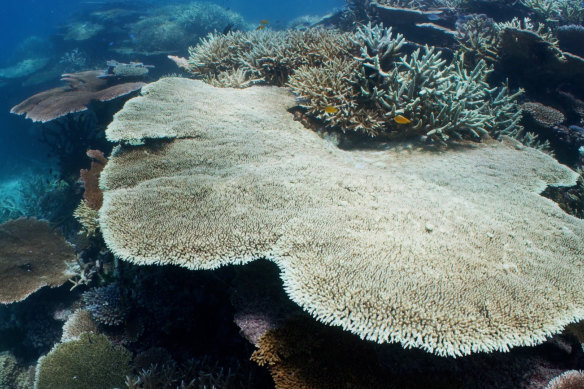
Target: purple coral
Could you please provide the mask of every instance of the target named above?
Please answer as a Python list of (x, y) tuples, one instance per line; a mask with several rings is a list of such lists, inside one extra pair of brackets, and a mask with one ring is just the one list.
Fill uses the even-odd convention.
[(83, 299), (86, 305), (86, 309), (90, 312), (94, 320), (101, 324), (112, 326), (120, 325), (125, 322), (129, 312), (129, 306), (123, 297), (120, 287), (116, 284), (112, 284), (108, 286), (93, 288), (83, 293)]

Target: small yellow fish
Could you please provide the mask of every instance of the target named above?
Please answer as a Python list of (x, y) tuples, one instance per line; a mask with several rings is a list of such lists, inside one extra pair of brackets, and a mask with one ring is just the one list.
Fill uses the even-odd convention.
[(264, 29), (266, 25), (262, 24), (260, 25), (255, 29), (258, 30), (262, 30)]
[(328, 106), (326, 107), (325, 107), (324, 111), (329, 114), (334, 114), (338, 112), (339, 110), (339, 109), (333, 106)]
[(264, 19), (260, 21), (260, 24), (262, 25), (266, 25), (270, 22), (266, 19)]
[(399, 124), (407, 124), (411, 123), (411, 120), (401, 115), (398, 115), (394, 117), (394, 121)]

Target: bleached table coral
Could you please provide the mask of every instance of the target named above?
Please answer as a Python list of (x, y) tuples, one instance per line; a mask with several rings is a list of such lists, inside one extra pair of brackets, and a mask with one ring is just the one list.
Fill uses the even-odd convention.
[(287, 109), (295, 105), (294, 97), (284, 88), (252, 87), (244, 90), (215, 88), (199, 81), (168, 77), (143, 88), (141, 96), (129, 101), (107, 129), (108, 139), (121, 143), (100, 177), (105, 199), (100, 212), (100, 224), (107, 244), (117, 256), (138, 264), (175, 264), (191, 269), (209, 269), (267, 258), (279, 265), (287, 294), (314, 317), (380, 343), (397, 342), (441, 355), (457, 356), (482, 351), (507, 350), (512, 346), (537, 344), (572, 321), (584, 318), (584, 296), (580, 291), (584, 276), (584, 221), (565, 214), (554, 202), (539, 195), (548, 186), (574, 185), (578, 175), (541, 152), (509, 140), (457, 145), (439, 153), (401, 143), (384, 149), (341, 150), (295, 122)]

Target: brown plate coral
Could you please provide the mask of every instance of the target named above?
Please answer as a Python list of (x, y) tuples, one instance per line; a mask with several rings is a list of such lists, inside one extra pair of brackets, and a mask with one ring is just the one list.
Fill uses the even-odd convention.
[(21, 218), (21, 219), (12, 220), (0, 225), (0, 304), (10, 303), (23, 300), (38, 289), (45, 286), (58, 287), (65, 283), (72, 274), (67, 274), (67, 262), (75, 261), (75, 254), (72, 246), (66, 242), (63, 236), (55, 232), (47, 222), (34, 219)]

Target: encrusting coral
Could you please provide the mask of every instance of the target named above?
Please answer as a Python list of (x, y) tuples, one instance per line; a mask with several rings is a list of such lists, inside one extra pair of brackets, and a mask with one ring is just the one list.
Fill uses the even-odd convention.
[(168, 5), (150, 9), (148, 15), (133, 23), (129, 27), (135, 37), (136, 45), (139, 50), (154, 53), (158, 51), (166, 52), (178, 50), (182, 50), (190, 45), (195, 43), (197, 39), (213, 31), (223, 31), (227, 25), (234, 30), (244, 29), (247, 27), (244, 19), (240, 14), (212, 2), (193, 1), (180, 4)]
[(556, 126), (563, 123), (566, 119), (564, 114), (560, 111), (556, 109), (537, 102), (526, 102), (521, 105), (523, 112), (538, 125), (545, 127), (551, 127)]
[(67, 263), (75, 260), (75, 254), (73, 248), (59, 233), (55, 232), (47, 222), (34, 219), (21, 218), (21, 219), (12, 220), (0, 225), (0, 304), (5, 304), (23, 300), (37, 290), (45, 286), (58, 287), (65, 283), (71, 275), (67, 273)]
[(8, 352), (0, 352), (0, 388), (7, 389), (30, 389), (34, 380), (34, 368), (25, 368), (20, 366), (15, 356)]
[(144, 88), (142, 95), (128, 102), (105, 132), (109, 140), (125, 142), (156, 138), (141, 146), (119, 145), (100, 177), (105, 199), (100, 212), (100, 225), (107, 245), (117, 257), (139, 264), (175, 264), (191, 269), (210, 269), (267, 257), (279, 266), (287, 295), (315, 318), (380, 343), (397, 342), (438, 354), (456, 356), (482, 351), (507, 350), (512, 346), (538, 344), (570, 322), (584, 318), (581, 284), (584, 277), (584, 222), (564, 213), (557, 204), (539, 195), (548, 186), (574, 186), (578, 175), (549, 156), (503, 137), (503, 142), (485, 139), (482, 144), (462, 143), (458, 147), (434, 152), (399, 143), (385, 149), (341, 150), (294, 121), (288, 110), (296, 101), (284, 88), (254, 87), (239, 90), (214, 88), (202, 82), (168, 77)]
[(131, 372), (130, 362), (131, 358), (131, 353), (123, 347), (112, 344), (105, 335), (85, 333), (80, 335), (79, 339), (57, 344), (48, 354), (40, 358), (37, 365), (34, 389), (105, 389), (120, 388), (124, 385), (125, 379)]

